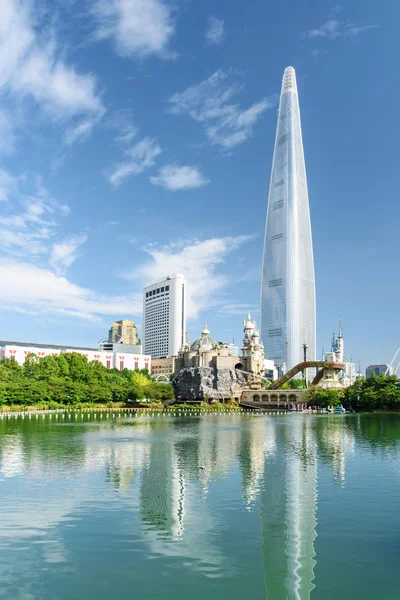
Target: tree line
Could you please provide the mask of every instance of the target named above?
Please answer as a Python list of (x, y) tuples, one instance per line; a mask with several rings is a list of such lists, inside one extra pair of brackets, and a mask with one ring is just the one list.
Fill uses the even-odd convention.
[(12, 358), (4, 358), (0, 360), (0, 404), (19, 404), (24, 405), (47, 404), (50, 408), (54, 404), (72, 405), (97, 403), (106, 404), (114, 402), (128, 403), (145, 399), (160, 401), (174, 397), (171, 384), (155, 382), (146, 369), (132, 371), (127, 369), (120, 371), (116, 369), (108, 369), (98, 361), (88, 361), (87, 357), (72, 352), (53, 356), (39, 357), (33, 354), (28, 355), (25, 363), (21, 366)]
[(321, 407), (342, 405), (347, 409), (352, 408), (357, 411), (386, 410), (400, 410), (400, 379), (394, 375), (388, 375), (382, 374), (378, 376), (373, 372), (369, 378), (358, 378), (353, 385), (345, 389), (322, 389), (317, 387), (309, 390), (306, 394), (305, 399), (309, 405), (321, 406)]

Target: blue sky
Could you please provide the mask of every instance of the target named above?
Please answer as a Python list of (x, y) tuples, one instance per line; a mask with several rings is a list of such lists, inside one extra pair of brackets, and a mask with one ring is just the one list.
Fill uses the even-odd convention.
[(327, 346), (341, 316), (348, 354), (365, 366), (371, 362), (387, 362), (400, 342), (398, 319), (397, 253), (400, 249), (397, 172), (398, 94), (399, 89), (397, 28), (400, 6), (395, 0), (349, 0), (339, 5), (323, 0), (240, 1), (230, 0), (2, 0), (0, 10), (0, 269), (1, 339), (96, 345), (116, 318), (131, 317), (141, 326), (141, 291), (146, 282), (170, 272), (185, 272), (190, 292), (188, 329), (191, 339), (197, 336), (204, 318), (217, 339), (241, 341), (241, 322), (248, 310), (258, 319), (261, 258), (278, 97), (284, 68), (292, 64), (297, 72), (309, 190), (316, 267), (318, 347)]

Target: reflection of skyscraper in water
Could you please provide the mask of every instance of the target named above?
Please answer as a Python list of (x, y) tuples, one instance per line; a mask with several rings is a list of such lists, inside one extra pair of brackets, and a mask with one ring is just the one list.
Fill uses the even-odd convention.
[(150, 530), (155, 530), (168, 537), (177, 538), (182, 535), (184, 528), (185, 500), (185, 481), (183, 472), (180, 467), (177, 453), (173, 445), (153, 442), (151, 446), (149, 465), (142, 472), (140, 499), (143, 524)]
[(277, 443), (275, 454), (266, 461), (265, 470), (265, 483), (261, 506), (262, 540), (262, 555), (265, 574), (266, 598), (272, 600), (283, 598), (289, 598), (295, 600), (305, 600), (309, 598), (313, 588), (315, 557), (314, 547), (316, 520), (317, 494), (316, 488), (317, 480), (317, 458), (316, 447), (311, 428), (310, 422), (300, 417), (293, 417), (280, 428), (280, 434), (284, 439)]

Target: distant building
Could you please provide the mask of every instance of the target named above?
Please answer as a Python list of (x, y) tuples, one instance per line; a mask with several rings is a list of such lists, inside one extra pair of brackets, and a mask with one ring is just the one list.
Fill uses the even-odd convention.
[(339, 333), (337, 338), (333, 332), (332, 336), (331, 351), (334, 355), (334, 361), (340, 363), (345, 363), (345, 368), (339, 374), (339, 379), (343, 387), (348, 387), (356, 381), (357, 377), (356, 368), (355, 364), (351, 360), (350, 362), (346, 361), (343, 332), (342, 324), (340, 320), (339, 325)]
[(238, 357), (239, 355), (239, 347), (233, 343), (222, 342), (218, 342), (221, 347), (226, 347), (230, 350), (229, 351), (230, 356), (234, 356)]
[(244, 334), (242, 353), (240, 360), (243, 365), (243, 370), (249, 372), (261, 375), (264, 375), (265, 369), (264, 346), (259, 337), (259, 333), (256, 327), (256, 322), (251, 320), (250, 314), (248, 314), (247, 321), (243, 320)]
[(124, 320), (115, 321), (111, 327), (109, 331), (108, 341), (110, 342), (123, 344), (138, 345), (141, 343), (138, 337), (138, 330), (134, 322), (129, 320), (123, 319)]
[(118, 352), (134, 354), (142, 354), (143, 348), (141, 344), (134, 345), (122, 343), (116, 343), (108, 341), (102, 341), (99, 345), (99, 350), (107, 352)]
[(273, 360), (265, 359), (264, 358), (265, 375), (266, 379), (270, 381), (275, 381), (278, 377), (278, 370)]
[(133, 370), (136, 369), (148, 369), (151, 373), (151, 357), (138, 353), (127, 352), (125, 346), (123, 351), (105, 351), (93, 348), (58, 345), (40, 344), (10, 341), (0, 341), (0, 358), (10, 358), (15, 360), (18, 364), (23, 365), (30, 354), (34, 354), (40, 358), (47, 356), (58, 356), (64, 353), (74, 352), (86, 357), (89, 362), (94, 361), (98, 361), (108, 369), (115, 368), (121, 371), (125, 369)]
[(183, 275), (173, 274), (152, 283), (145, 287), (143, 294), (143, 326), (144, 352), (155, 358), (171, 356), (177, 356), (179, 349), (185, 344), (186, 332), (186, 281)]
[(179, 351), (178, 357), (175, 361), (175, 374), (179, 373), (180, 370), (186, 368), (210, 367), (212, 366), (218, 369), (234, 369), (238, 364), (239, 360), (237, 356), (231, 356), (228, 345), (220, 346), (219, 342), (211, 337), (210, 331), (208, 329), (206, 322), (201, 335), (190, 345), (186, 342)]
[[(243, 345), (241, 356), (238, 356), (237, 347), (233, 344), (223, 343), (219, 342), (212, 338), (206, 322), (200, 337), (195, 340), (191, 345), (185, 343), (180, 350), (177, 358), (175, 362), (175, 374), (179, 373), (180, 370), (186, 368), (213, 367), (217, 369), (235, 369), (264, 376), (265, 370), (265, 364), (263, 344), (259, 341), (259, 334), (257, 330), (255, 321), (252, 321), (249, 314), (247, 320), (243, 321), (244, 333)], [(269, 361), (269, 366), (274, 365), (273, 361)]]
[(152, 359), (152, 376), (156, 379), (168, 379), (174, 374), (175, 370), (175, 365), (176, 357), (161, 357), (163, 358)]
[(387, 364), (379, 364), (377, 365), (369, 365), (366, 369), (366, 378), (370, 377), (373, 373), (378, 376), (387, 372), (388, 370), (388, 374), (391, 375), (393, 374), (393, 368), (391, 367)]

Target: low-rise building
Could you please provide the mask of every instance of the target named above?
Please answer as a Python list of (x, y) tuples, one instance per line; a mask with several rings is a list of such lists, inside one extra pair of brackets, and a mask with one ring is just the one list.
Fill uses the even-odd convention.
[(152, 376), (156, 379), (160, 379), (169, 380), (175, 372), (175, 365), (176, 357), (161, 357), (163, 358), (152, 359), (151, 367), (152, 369)]
[(125, 347), (122, 351), (106, 351), (93, 348), (58, 345), (40, 344), (10, 341), (0, 341), (0, 358), (13, 358), (18, 364), (23, 365), (29, 355), (34, 354), (40, 358), (47, 356), (58, 356), (64, 353), (74, 352), (86, 357), (89, 362), (94, 361), (98, 361), (108, 369), (115, 368), (121, 371), (125, 369), (133, 370), (136, 369), (148, 369), (151, 373), (151, 356), (145, 355), (139, 353), (127, 352)]
[(393, 368), (387, 364), (375, 364), (373, 365), (369, 365), (366, 369), (366, 378), (370, 377), (373, 373), (378, 376), (387, 372), (388, 376), (393, 374)]
[(116, 343), (109, 341), (102, 341), (99, 345), (99, 350), (107, 352), (118, 352), (134, 354), (143, 354), (143, 346), (140, 344), (136, 344)]
[(265, 376), (267, 380), (271, 381), (271, 382), (277, 379), (278, 377), (278, 370), (273, 360), (268, 359), (264, 359)]

